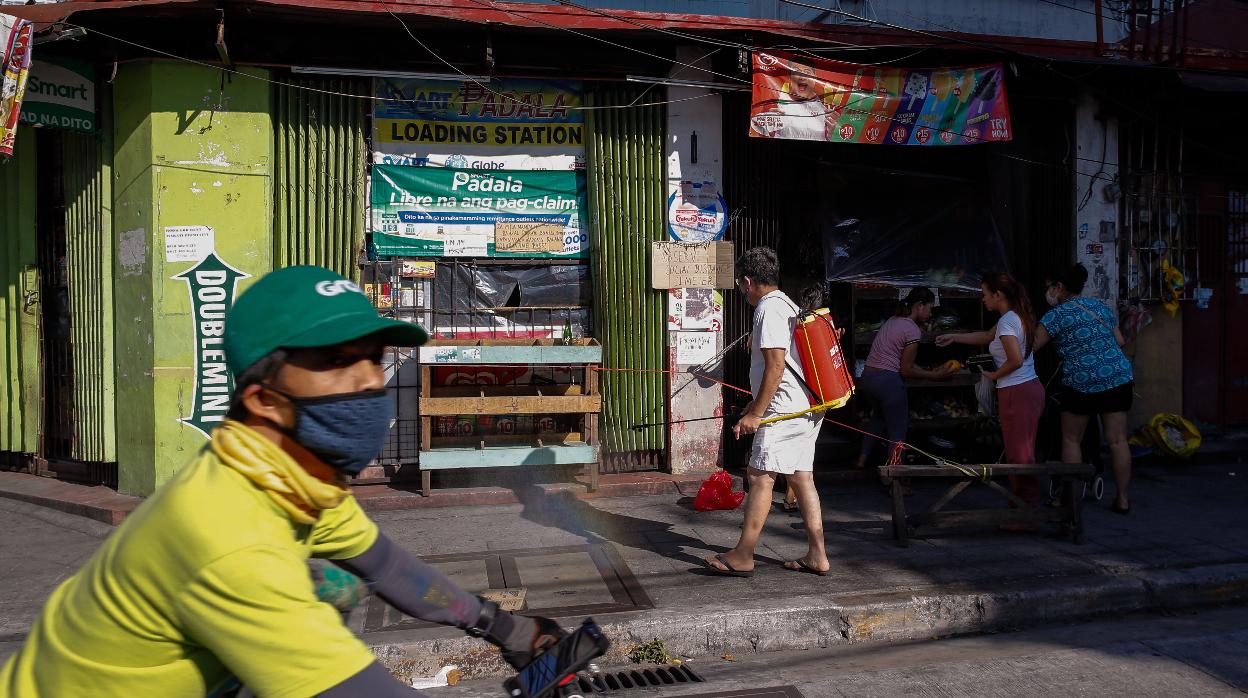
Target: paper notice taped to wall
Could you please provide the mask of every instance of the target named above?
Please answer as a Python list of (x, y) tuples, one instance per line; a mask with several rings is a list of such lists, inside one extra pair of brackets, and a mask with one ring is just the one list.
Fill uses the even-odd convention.
[(700, 365), (708, 362), (715, 358), (718, 334), (713, 332), (682, 331), (674, 333), (676, 338), (676, 365)]
[(510, 221), (495, 223), (495, 244), (497, 252), (532, 252), (563, 253), (565, 246), (565, 227), (559, 224), (528, 221)]
[(164, 228), (166, 262), (194, 262), (203, 259), (215, 251), (215, 230), (208, 226), (196, 225), (198, 226), (172, 226)]

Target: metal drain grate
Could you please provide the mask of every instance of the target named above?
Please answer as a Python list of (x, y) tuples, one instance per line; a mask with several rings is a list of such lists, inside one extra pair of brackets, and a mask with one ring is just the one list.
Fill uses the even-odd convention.
[(704, 679), (686, 666), (678, 666), (595, 674), (591, 677), (580, 677), (578, 681), (581, 691), (601, 693), (641, 688), (659, 687), (686, 684), (703, 683)]

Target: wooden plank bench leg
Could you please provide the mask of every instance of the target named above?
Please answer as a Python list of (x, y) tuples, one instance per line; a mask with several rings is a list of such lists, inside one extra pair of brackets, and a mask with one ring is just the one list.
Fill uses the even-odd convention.
[(901, 547), (908, 547), (909, 543), (908, 538), (909, 531), (904, 502), (904, 490), (900, 478), (892, 477), (891, 482), (892, 512), (894, 536)]
[(589, 492), (597, 492), (599, 488), (600, 472), (600, 463), (596, 461), (593, 463), (589, 464), (590, 476), (590, 483)]
[(422, 496), (427, 497), (431, 496), (431, 477), (432, 471), (428, 470), (421, 470), (421, 492)]
[(1082, 508), (1083, 500), (1081, 483), (1073, 478), (1065, 478), (1063, 488), (1069, 526), (1069, 532), (1072, 542), (1081, 545), (1083, 536), (1083, 523)]

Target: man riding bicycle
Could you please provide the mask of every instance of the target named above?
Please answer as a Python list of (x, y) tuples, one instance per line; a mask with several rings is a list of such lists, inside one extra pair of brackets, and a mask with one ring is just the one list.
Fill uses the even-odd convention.
[(384, 445), (393, 416), (393, 400), (385, 391), (381, 359), (386, 346), (418, 346), (429, 338), (420, 326), (380, 317), (356, 284), (324, 268), (300, 265), (266, 274), (238, 299), (225, 321), (223, 350), (235, 383), (230, 413), (199, 454), (129, 516), (85, 565), (52, 593), (23, 646), (0, 670), (0, 696), (210, 696), (238, 680), (259, 697), (414, 696), (414, 692), (391, 676), (330, 605), (317, 599), (307, 562), (321, 557), (362, 578), (383, 600), (412, 617), (458, 627), (499, 647), (512, 666), (520, 666), (563, 634), (552, 620), (512, 615), (468, 593), (383, 535), (355, 501), (346, 480), (373, 460)]

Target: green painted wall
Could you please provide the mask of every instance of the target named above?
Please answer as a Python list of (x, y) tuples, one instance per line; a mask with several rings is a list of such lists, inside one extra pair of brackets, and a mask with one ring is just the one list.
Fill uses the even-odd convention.
[(36, 140), (31, 128), (19, 127), (13, 156), (0, 164), (0, 370), (5, 378), (0, 381), (0, 452), (37, 453), (41, 410), (41, 383), (39, 377), (39, 313), (35, 205)]
[[(195, 328), (187, 282), (170, 278), (195, 266), (195, 262), (166, 261), (165, 229), (174, 226), (209, 226), (215, 231), (215, 251), (224, 262), (253, 277), (239, 282), (238, 293), (271, 267), (272, 231), (272, 149), (271, 92), (268, 82), (235, 76), (231, 78), (209, 68), (176, 63), (152, 62), (123, 65), (114, 83), (114, 231), (116, 238), (117, 443), (120, 492), (146, 496), (184, 465), (207, 440), (201, 432), (178, 421), (194, 412)], [(249, 74), (267, 78), (267, 71), (247, 69)]]

